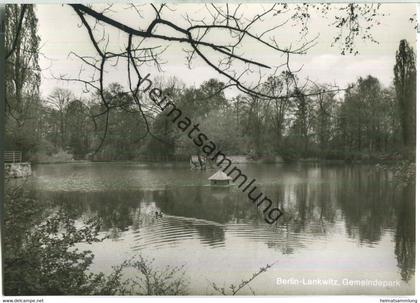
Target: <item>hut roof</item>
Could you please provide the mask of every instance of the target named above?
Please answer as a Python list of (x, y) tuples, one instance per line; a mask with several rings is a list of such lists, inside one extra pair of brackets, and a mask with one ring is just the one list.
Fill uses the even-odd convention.
[(218, 170), (215, 174), (208, 178), (208, 180), (231, 180), (232, 178), (222, 171)]

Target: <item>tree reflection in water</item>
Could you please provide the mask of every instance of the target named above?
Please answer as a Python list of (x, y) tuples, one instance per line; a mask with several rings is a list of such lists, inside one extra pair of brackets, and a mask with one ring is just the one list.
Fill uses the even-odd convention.
[(395, 235), (395, 252), (400, 270), (402, 279), (406, 281), (410, 280), (415, 271), (415, 214), (415, 184), (407, 184), (403, 190), (403, 198), (398, 202), (399, 206), (397, 213), (397, 225)]
[[(279, 201), (279, 207), (285, 210), (286, 214), (275, 226), (267, 225), (255, 206), (250, 204), (245, 195), (234, 187), (226, 188), (214, 188), (207, 186), (187, 186), (181, 187), (167, 186), (161, 189), (78, 192), (74, 191), (59, 192), (41, 191), (34, 192), (39, 198), (53, 201), (74, 216), (80, 218), (95, 215), (101, 218), (103, 231), (108, 233), (115, 239), (121, 238), (122, 233), (129, 230), (137, 232), (149, 242), (157, 240), (168, 243), (178, 243), (195, 236), (205, 245), (217, 247), (226, 245), (226, 232), (231, 232), (238, 236), (265, 243), (269, 248), (278, 249), (284, 254), (292, 254), (298, 249), (306, 247), (299, 234), (309, 237), (323, 237), (330, 232), (337, 230), (339, 223), (343, 221), (346, 237), (356, 240), (362, 245), (377, 245), (386, 232), (394, 232), (395, 253), (401, 276), (404, 281), (410, 280), (414, 273), (415, 261), (415, 206), (414, 185), (399, 186), (390, 173), (372, 166), (319, 166), (312, 169), (298, 171), (299, 177), (298, 182), (280, 182), (260, 185), (266, 194)], [(155, 211), (163, 212), (163, 218), (154, 218)], [(144, 229), (149, 227), (152, 235), (148, 235)]]

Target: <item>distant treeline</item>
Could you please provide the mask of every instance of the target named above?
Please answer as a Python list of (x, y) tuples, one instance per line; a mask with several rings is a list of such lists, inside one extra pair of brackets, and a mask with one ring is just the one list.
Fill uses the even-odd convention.
[[(326, 159), (354, 159), (374, 157), (392, 158), (401, 153), (403, 146), (402, 132), (398, 105), (394, 87), (384, 88), (376, 78), (369, 76), (365, 78), (359, 78), (355, 84), (347, 89), (343, 96), (331, 93), (291, 99), (266, 100), (245, 96), (239, 96), (231, 100), (227, 99), (222, 92), (216, 93), (224, 84), (212, 79), (197, 88), (182, 88), (172, 89), (171, 95), (178, 107), (183, 109), (226, 153), (248, 155), (253, 158), (260, 158), (270, 156), (280, 156), (287, 160), (312, 157)], [(17, 137), (18, 132), (13, 132), (10, 139), (16, 145), (15, 149), (22, 149), (28, 152), (27, 156), (35, 160), (44, 160), (54, 154), (66, 152), (76, 159), (119, 160), (177, 160), (198, 152), (195, 146), (177, 129), (164, 112), (147, 118), (151, 128), (151, 134), (144, 136), (147, 132), (145, 122), (136, 110), (117, 108), (110, 113), (107, 126), (105, 117), (91, 118), (104, 110), (103, 106), (93, 98), (89, 100), (77, 100), (69, 90), (56, 89), (48, 100), (40, 101), (35, 108), (37, 114), (33, 118), (34, 127)], [(117, 84), (111, 84), (106, 92), (111, 103), (131, 103), (123, 92), (123, 88)], [(94, 156), (94, 152), (100, 143), (106, 127), (107, 133), (102, 146)], [(274, 82), (279, 79), (269, 79)]]
[[(393, 85), (385, 87), (374, 76), (360, 77), (345, 90), (331, 91), (329, 85), (297, 89), (295, 84), (296, 76), (285, 72), (278, 76), (269, 78), (261, 87), (262, 91), (270, 95), (291, 96), (267, 99), (246, 95), (239, 95), (233, 98), (227, 98), (223, 89), (225, 84), (212, 78), (198, 87), (187, 87), (176, 79), (154, 81), (190, 119), (228, 155), (246, 155), (253, 159), (266, 159), (280, 156), (285, 160), (292, 160), (309, 158), (349, 160), (367, 159), (390, 160), (413, 157), (415, 148), (415, 62), (413, 49), (403, 39), (397, 52)], [(8, 89), (8, 104), (10, 108), (7, 123), (7, 149), (22, 150), (26, 158), (35, 161), (81, 159), (104, 160), (144, 160), (169, 161), (186, 159), (190, 156), (202, 153), (172, 122), (166, 112), (162, 112), (146, 95), (140, 97), (141, 104), (136, 103), (120, 84), (114, 83), (105, 89), (104, 98), (111, 111), (107, 111), (97, 94), (82, 100), (77, 98), (67, 89), (57, 88), (44, 100), (28, 88), (18, 93), (12, 89)], [(37, 78), (34, 85), (39, 85)]]

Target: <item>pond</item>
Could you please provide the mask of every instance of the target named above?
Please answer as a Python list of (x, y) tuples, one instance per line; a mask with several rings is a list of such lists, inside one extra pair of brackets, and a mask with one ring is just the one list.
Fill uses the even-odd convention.
[[(267, 264), (275, 263), (270, 269), (259, 276), (241, 294), (279, 295), (290, 294), (414, 294), (415, 276), (415, 202), (413, 186), (404, 186), (398, 183), (390, 171), (371, 165), (317, 164), (244, 164), (239, 167), (251, 178), (255, 178), (261, 190), (284, 210), (285, 214), (277, 224), (269, 225), (243, 192), (233, 186), (221, 188), (209, 186), (208, 178), (215, 170), (200, 171), (178, 164), (127, 163), (84, 163), (37, 165), (28, 185), (39, 199), (51, 200), (58, 206), (75, 212), (80, 221), (96, 214), (103, 222), (101, 233), (110, 237), (104, 241), (79, 247), (92, 250), (95, 255), (92, 271), (109, 273), (112, 267), (139, 253), (148, 258), (154, 258), (157, 267), (184, 266), (191, 294), (216, 294), (211, 286), (213, 282), (220, 286), (237, 285)], [(391, 286), (377, 285), (379, 281), (395, 281)], [(368, 286), (360, 282), (375, 283)], [(162, 217), (154, 215), (162, 211)]]

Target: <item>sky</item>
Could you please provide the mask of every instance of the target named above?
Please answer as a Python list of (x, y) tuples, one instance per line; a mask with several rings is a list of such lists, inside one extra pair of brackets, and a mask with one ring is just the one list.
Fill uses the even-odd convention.
[[(293, 69), (301, 69), (298, 76), (302, 79), (307, 78), (318, 83), (329, 83), (344, 87), (353, 82), (360, 76), (372, 75), (378, 78), (385, 87), (392, 83), (396, 49), (401, 39), (407, 39), (411, 45), (415, 46), (416, 38), (414, 26), (409, 20), (415, 13), (415, 4), (383, 4), (380, 11), (385, 15), (378, 20), (382, 23), (371, 31), (377, 43), (358, 41), (356, 45), (359, 55), (341, 55), (339, 47), (332, 47), (331, 43), (336, 32), (334, 27), (330, 25), (334, 17), (333, 13), (323, 17), (315, 12), (312, 13), (309, 25), (308, 39), (318, 36), (316, 45), (304, 55), (293, 56), (291, 60)], [(86, 30), (81, 25), (80, 20), (71, 8), (65, 4), (45, 5), (39, 4), (36, 9), (39, 21), (38, 32), (41, 39), (40, 64), (42, 71), (41, 93), (43, 97), (47, 97), (55, 87), (69, 88), (77, 95), (82, 95), (81, 85), (53, 79), (61, 75), (71, 78), (79, 76), (81, 65), (79, 60), (69, 54), (73, 52), (82, 55), (95, 55)], [(225, 80), (198, 58), (194, 60), (192, 69), (188, 69), (182, 45), (171, 43), (163, 56), (164, 63), (162, 73), (151, 67), (146, 70), (154, 77), (162, 76), (168, 78), (172, 76), (178, 77), (187, 85), (197, 86), (213, 77)], [(122, 5), (113, 6), (110, 15), (137, 28), (144, 28), (153, 16), (153, 12), (142, 8), (142, 18)], [(207, 14), (203, 4), (179, 4), (171, 7), (174, 11), (167, 11), (164, 17), (180, 25), (185, 25), (184, 15), (188, 14), (197, 19), (203, 17)], [(253, 41), (244, 41), (241, 49), (246, 56), (269, 64), (283, 60), (278, 54), (257, 46)], [(290, 44), (299, 45), (297, 27), (291, 22), (272, 33), (285, 48)], [(115, 67), (106, 76), (107, 83), (116, 82), (126, 82), (126, 68)], [(110, 48), (123, 48), (126, 42), (126, 36), (118, 31), (109, 30), (110, 38)], [(247, 4), (242, 8), (245, 17), (249, 17), (262, 9), (262, 4)], [(280, 19), (268, 18), (260, 26), (262, 31), (264, 27), (277, 24)], [(214, 34), (211, 38), (220, 40), (220, 34)], [(164, 34), (169, 32), (166, 28), (158, 28)], [(163, 45), (161, 41), (153, 41), (155, 46)], [(88, 69), (84, 73), (91, 73)]]

